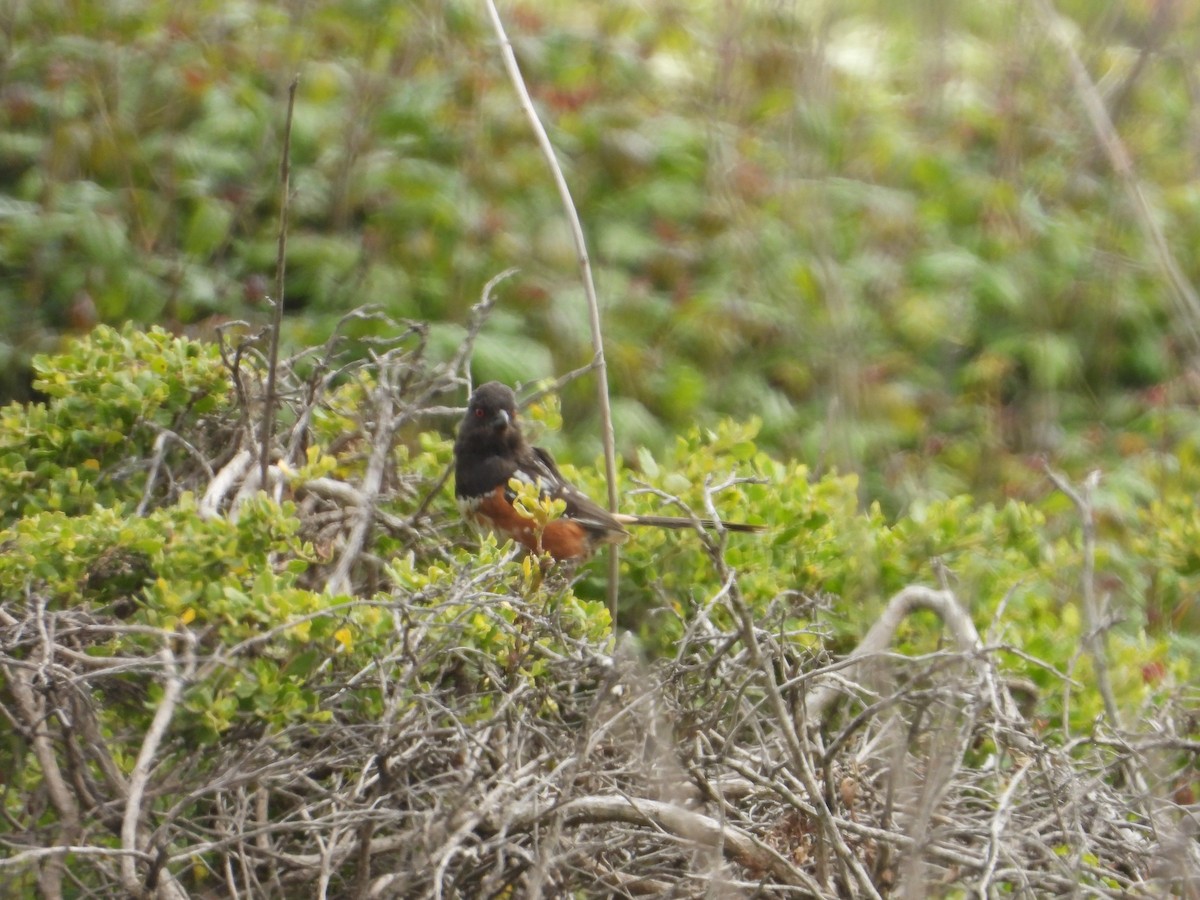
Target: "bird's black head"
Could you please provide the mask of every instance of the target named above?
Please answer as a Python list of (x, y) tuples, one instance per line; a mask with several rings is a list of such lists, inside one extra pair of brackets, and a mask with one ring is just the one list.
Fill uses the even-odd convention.
[(516, 399), (512, 390), (499, 382), (488, 382), (477, 388), (470, 397), (466, 414), (460, 425), (454, 447), (456, 462), (456, 494), (468, 496), (483, 494), (498, 485), (506, 484), (517, 468), (517, 458), (524, 448), (524, 441), (517, 418)]
[(521, 447), (522, 439), (517, 416), (516, 398), (512, 390), (502, 383), (493, 381), (479, 386), (470, 397), (466, 414), (459, 428), (455, 447), (456, 453), (468, 452), (484, 455)]
[(477, 432), (489, 431), (500, 439), (508, 430), (517, 428), (516, 398), (512, 390), (500, 382), (492, 381), (479, 386), (471, 395), (461, 431), (469, 425), (471, 430)]

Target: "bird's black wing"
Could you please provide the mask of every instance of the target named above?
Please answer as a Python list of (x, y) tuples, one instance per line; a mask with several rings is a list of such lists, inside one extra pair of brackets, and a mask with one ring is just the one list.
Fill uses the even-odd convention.
[(524, 482), (536, 485), (541, 493), (555, 499), (562, 499), (566, 506), (564, 515), (590, 530), (601, 533), (626, 532), (619, 520), (573, 485), (563, 476), (549, 451), (539, 447), (527, 447), (528, 452), (520, 455), (517, 461), (517, 468), (513, 476)]

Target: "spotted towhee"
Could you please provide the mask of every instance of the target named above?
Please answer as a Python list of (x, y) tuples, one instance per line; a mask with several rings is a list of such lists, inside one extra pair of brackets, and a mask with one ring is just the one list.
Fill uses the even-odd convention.
[[(536, 552), (545, 551), (557, 560), (585, 559), (600, 545), (624, 542), (629, 536), (626, 525), (644, 525), (673, 528), (718, 527), (714, 520), (661, 516), (643, 516), (609, 513), (564, 479), (548, 451), (527, 444), (517, 419), (516, 398), (511, 389), (496, 381), (479, 386), (472, 394), (454, 446), (456, 497), (465, 519), (516, 541)], [(549, 521), (539, 533), (537, 523), (512, 505), (516, 495), (508, 483), (514, 478), (537, 486), (541, 495), (564, 501), (566, 507), (561, 517)], [(727, 531), (760, 532), (763, 527), (739, 523), (719, 523)]]

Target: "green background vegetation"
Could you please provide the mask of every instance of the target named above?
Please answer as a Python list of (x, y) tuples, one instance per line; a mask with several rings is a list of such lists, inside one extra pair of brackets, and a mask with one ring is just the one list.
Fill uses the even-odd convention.
[[(862, 496), (896, 513), (918, 498), (961, 493), (1031, 497), (1046, 487), (1027, 455), (1046, 452), (1075, 474), (1195, 441), (1183, 363), (1194, 349), (1189, 323), (1172, 321), (1170, 301), (1123, 193), (1085, 120), (1062, 59), (1028, 5), (982, 3), (517, 3), (507, 11), (512, 39), (581, 211), (597, 271), (621, 449), (668, 447), (671, 434), (725, 415), (760, 417), (762, 447), (862, 477)], [(591, 357), (573, 253), (554, 189), (504, 74), (481, 5), (472, 2), (168, 3), (75, 4), (36, 0), (6, 9), (0, 117), (0, 334), (9, 396), (25, 396), (31, 353), (52, 348), (64, 331), (129, 320), (204, 334), (227, 317), (263, 322), (275, 264), (278, 160), (287, 82), (298, 72), (286, 338), (291, 347), (321, 342), (344, 311), (367, 303), (435, 325), (436, 349), (448, 355), (485, 280), (508, 266), (520, 266), (476, 350), (477, 375), (524, 383), (574, 368)], [(1197, 123), (1191, 57), (1198, 35), (1194, 4), (1068, 3), (1082, 48), (1187, 278), (1200, 281), (1191, 249), (1200, 242)], [(590, 384), (572, 385), (563, 408), (572, 445), (589, 462), (596, 447)]]

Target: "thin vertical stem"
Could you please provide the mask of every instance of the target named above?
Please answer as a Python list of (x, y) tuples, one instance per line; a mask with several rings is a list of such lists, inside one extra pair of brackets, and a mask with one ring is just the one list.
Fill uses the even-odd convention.
[(290, 192), (290, 146), (295, 98), (299, 78), (297, 74), (288, 87), (288, 100), (280, 172), (281, 189), (280, 210), (280, 225), (278, 239), (272, 325), (270, 331), (270, 343), (267, 384), (261, 438), (260, 483), (262, 490), (268, 490), (267, 476), (270, 458), (270, 449), (275, 422), (277, 401), (276, 386), (279, 345), (284, 305), (284, 289)]
[[(531, 125), (540, 148), (549, 165), (569, 222), (576, 249), (589, 311), (595, 366), (598, 371), (598, 397), (605, 462), (609, 511), (616, 512), (618, 504), (615, 441), (607, 383), (607, 374), (598, 300), (595, 289), (583, 230), (565, 178), (552, 145), (535, 109), (494, 1), (486, 0), (489, 13), (501, 47), (504, 64), (518, 96), (519, 102)], [(614, 622), (616, 617), (619, 568), (619, 558), (615, 546), (610, 548), (608, 595), (609, 609)]]

